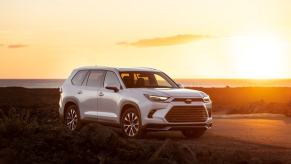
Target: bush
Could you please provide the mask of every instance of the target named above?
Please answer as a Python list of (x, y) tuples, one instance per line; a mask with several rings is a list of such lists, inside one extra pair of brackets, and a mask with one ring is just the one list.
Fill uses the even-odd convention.
[[(98, 124), (88, 124), (78, 131), (73, 132), (67, 131), (59, 121), (58, 116), (42, 113), (56, 110), (54, 110), (9, 108), (5, 110), (0, 111), (0, 163), (78, 163), (107, 163), (111, 164), (118, 163), (129, 163), (176, 164), (181, 163), (185, 164), (200, 163), (248, 163), (249, 160), (253, 163), (267, 162), (258, 157), (254, 158), (249, 152), (236, 150), (225, 152), (225, 149), (221, 150), (216, 150), (208, 147), (206, 148), (200, 145), (194, 146), (178, 143), (180, 142), (167, 139), (163, 142), (156, 142), (153, 140), (141, 140), (129, 139), (121, 137), (113, 130)], [(41, 117), (44, 115), (48, 117)]]

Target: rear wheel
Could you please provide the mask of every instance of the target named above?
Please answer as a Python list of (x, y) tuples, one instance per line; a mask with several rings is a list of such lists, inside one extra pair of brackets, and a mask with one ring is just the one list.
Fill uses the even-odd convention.
[(124, 135), (130, 138), (137, 138), (141, 137), (143, 133), (142, 128), (141, 119), (139, 114), (135, 108), (127, 108), (123, 113), (121, 119), (121, 128), (123, 132)]
[(199, 138), (200, 137), (205, 133), (206, 129), (190, 129), (188, 130), (183, 130), (182, 132), (185, 137), (190, 138)]
[(79, 129), (81, 126), (80, 117), (79, 112), (77, 106), (73, 104), (73, 105), (68, 106), (66, 110), (65, 109), (64, 118), (64, 122), (66, 127), (71, 131), (73, 131)]

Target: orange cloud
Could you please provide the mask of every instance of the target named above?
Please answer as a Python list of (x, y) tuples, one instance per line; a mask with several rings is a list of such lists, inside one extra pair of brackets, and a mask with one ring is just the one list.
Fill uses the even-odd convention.
[(121, 45), (127, 45), (139, 47), (145, 47), (164, 46), (169, 46), (174, 45), (183, 44), (203, 39), (210, 38), (210, 36), (204, 35), (196, 35), (188, 34), (184, 34), (182, 35), (178, 35), (166, 37), (160, 37), (148, 39), (143, 39), (133, 42), (120, 42), (116, 44)]
[(20, 48), (27, 47), (29, 45), (21, 44), (11, 44), (6, 47), (11, 48)]

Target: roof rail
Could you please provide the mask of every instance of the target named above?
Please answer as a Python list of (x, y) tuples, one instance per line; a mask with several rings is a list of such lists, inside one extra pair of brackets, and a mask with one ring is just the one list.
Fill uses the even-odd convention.
[(142, 68), (146, 69), (159, 70), (154, 68), (148, 67), (134, 67), (137, 68)]

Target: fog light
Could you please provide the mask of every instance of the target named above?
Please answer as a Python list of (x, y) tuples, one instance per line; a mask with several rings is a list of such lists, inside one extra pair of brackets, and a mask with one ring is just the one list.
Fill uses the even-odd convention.
[(148, 118), (153, 118), (153, 114), (158, 110), (156, 109), (154, 109), (150, 111), (148, 115)]

